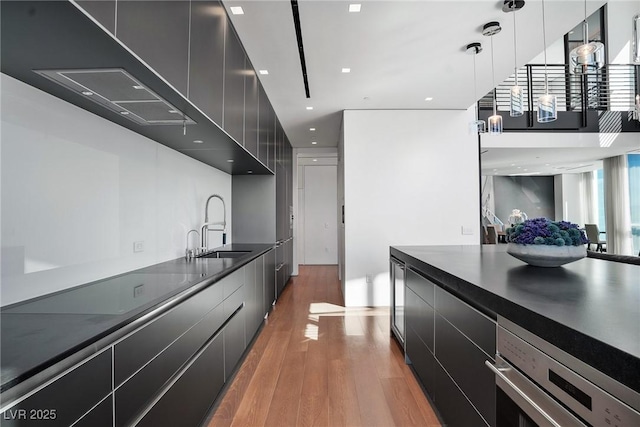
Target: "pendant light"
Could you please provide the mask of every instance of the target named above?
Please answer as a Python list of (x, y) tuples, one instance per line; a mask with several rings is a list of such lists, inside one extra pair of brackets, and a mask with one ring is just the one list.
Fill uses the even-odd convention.
[(496, 93), (493, 47), (493, 36), (501, 31), (500, 23), (494, 21), (484, 25), (482, 34), (491, 38), (491, 58), (492, 70), (493, 94), (493, 115), (488, 118), (488, 128), (490, 134), (502, 134), (503, 130), (503, 123), (502, 116), (497, 114)]
[(483, 51), (481, 43), (475, 42), (467, 45), (466, 50), (467, 54), (473, 55), (473, 62), (474, 84), (474, 89), (475, 119), (470, 125), (471, 131), (479, 133), (486, 133), (486, 124), (484, 120), (480, 120), (479, 117), (477, 94), (476, 69), (476, 55)]
[(549, 94), (548, 87), (547, 59), (546, 50), (546, 38), (545, 15), (544, 0), (542, 0), (543, 35), (544, 50), (545, 82), (545, 94), (540, 96), (537, 103), (538, 108), (537, 117), (537, 121), (540, 123), (546, 123), (554, 121), (557, 119), (557, 103), (555, 95)]
[(518, 85), (518, 75), (516, 41), (516, 16), (515, 12), (523, 7), (525, 3), (523, 0), (518, 1), (512, 0), (505, 0), (502, 9), (506, 13), (513, 12), (514, 34), (514, 68), (515, 84), (511, 87), (510, 94), (510, 117), (518, 117), (524, 115), (524, 92), (522, 87)]
[(587, 11), (586, 0), (584, 0), (584, 7), (583, 36), (584, 43), (581, 45), (573, 49), (570, 53), (570, 71), (575, 74), (586, 74), (595, 72), (604, 66), (604, 45), (599, 42), (589, 42), (588, 32)]

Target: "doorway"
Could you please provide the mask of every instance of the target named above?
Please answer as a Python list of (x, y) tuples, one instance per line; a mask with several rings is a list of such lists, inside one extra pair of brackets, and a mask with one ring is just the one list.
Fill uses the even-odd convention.
[(300, 157), (298, 164), (298, 236), (299, 240), (298, 249), (298, 264), (315, 265), (333, 265), (338, 264), (338, 219), (337, 196), (337, 157)]

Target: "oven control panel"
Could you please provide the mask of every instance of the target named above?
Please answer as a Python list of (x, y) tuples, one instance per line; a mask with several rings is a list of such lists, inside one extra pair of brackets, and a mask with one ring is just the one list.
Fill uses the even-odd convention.
[(525, 374), (562, 404), (589, 424), (594, 426), (613, 427), (640, 427), (640, 413), (592, 383), (522, 339), (499, 325), (498, 330), (498, 353), (506, 360)]

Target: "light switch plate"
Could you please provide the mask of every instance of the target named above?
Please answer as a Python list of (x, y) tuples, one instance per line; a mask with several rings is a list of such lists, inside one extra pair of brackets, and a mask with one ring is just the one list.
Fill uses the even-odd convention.
[(138, 242), (134, 242), (134, 244), (133, 249), (134, 253), (143, 252), (144, 250), (144, 241), (136, 241)]
[(462, 235), (473, 235), (473, 228), (471, 227), (462, 226)]

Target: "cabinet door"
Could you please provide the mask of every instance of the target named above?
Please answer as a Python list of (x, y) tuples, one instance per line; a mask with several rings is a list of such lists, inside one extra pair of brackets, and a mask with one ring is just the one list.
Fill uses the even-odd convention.
[(182, 1), (118, 1), (117, 6), (117, 37), (180, 92), (186, 96), (187, 90), (189, 32), (189, 18), (190, 2)]
[(191, 6), (191, 33), (190, 82), (189, 99), (217, 124), (222, 124), (223, 106), (224, 49), (225, 26), (227, 21), (223, 5), (218, 1), (192, 1)]
[(113, 34), (115, 29), (116, 4), (116, 0), (104, 0), (100, 1), (90, 0), (81, 0), (76, 2), (97, 21)]
[(226, 28), (225, 45), (225, 67), (224, 90), (224, 106), (223, 127), (226, 132), (233, 137), (238, 144), (244, 145), (244, 90), (245, 54), (241, 44), (230, 22), (227, 22)]
[(263, 255), (255, 261), (256, 270), (255, 291), (256, 298), (255, 321), (255, 329), (254, 334), (260, 327), (263, 321), (266, 312), (264, 309), (264, 274), (265, 256)]
[(223, 342), (222, 335), (218, 335), (213, 341), (209, 343), (205, 350), (151, 409), (140, 422), (137, 426), (143, 427), (172, 426), (200, 426), (221, 389), (224, 383), (223, 372), (224, 361), (223, 356)]
[(423, 386), (432, 399), (435, 397), (435, 382), (436, 380), (434, 371), (437, 363), (433, 355), (420, 338), (415, 331), (413, 327), (407, 324), (405, 340), (406, 355), (412, 365), (414, 370), (418, 376)]
[[(406, 329), (411, 328), (427, 348), (434, 353), (434, 309), (417, 295), (408, 285), (405, 289), (406, 295), (405, 299), (406, 305)], [(407, 268), (407, 281), (411, 271)]]
[[(246, 149), (255, 156), (258, 157), (258, 131), (259, 123), (258, 114), (259, 104), (258, 79), (254, 71), (251, 66), (247, 66), (245, 77), (245, 114), (244, 127), (245, 131), (244, 144)], [(246, 64), (249, 64), (248, 59)]]
[(245, 338), (245, 309), (241, 307), (245, 299), (245, 293), (244, 286), (240, 288), (224, 301), (224, 317), (226, 319), (233, 315), (226, 325), (223, 330), (224, 344), (224, 375), (225, 381), (229, 378), (246, 347)]
[(111, 395), (86, 414), (72, 426), (74, 427), (113, 427), (113, 406), (112, 395)]
[(267, 148), (268, 150), (268, 168), (275, 172), (276, 156), (276, 116), (273, 107), (270, 105), (268, 112), (269, 117), (268, 130), (269, 136), (268, 138), (269, 144)]
[(271, 310), (273, 302), (275, 301), (276, 295), (276, 258), (275, 250), (273, 249), (265, 254), (264, 275), (264, 310), (266, 314)]
[(265, 165), (269, 166), (269, 154), (270, 134), (269, 130), (270, 124), (270, 112), (271, 106), (263, 87), (261, 83), (258, 83), (259, 105), (259, 109), (258, 113), (259, 117), (258, 134), (258, 159)]
[(245, 342), (250, 342), (257, 328), (256, 323), (256, 312), (259, 310), (255, 284), (256, 284), (256, 262), (254, 261), (244, 267), (245, 271), (245, 283), (244, 287), (245, 293), (245, 305), (244, 309), (245, 313), (246, 328), (245, 333)]

